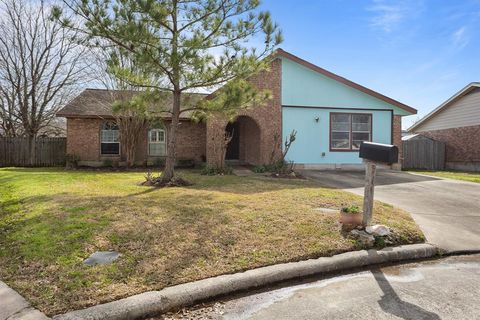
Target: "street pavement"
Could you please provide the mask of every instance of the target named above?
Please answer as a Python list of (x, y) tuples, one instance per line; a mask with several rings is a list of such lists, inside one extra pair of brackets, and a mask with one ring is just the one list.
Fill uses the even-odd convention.
[(480, 319), (480, 255), (453, 256), (437, 260), (371, 269), (347, 275), (342, 275), (281, 288), (271, 289), (245, 296), (238, 296), (222, 301), (168, 314), (156, 319), (232, 319), (254, 319), (271, 320), (294, 319), (434, 319)]

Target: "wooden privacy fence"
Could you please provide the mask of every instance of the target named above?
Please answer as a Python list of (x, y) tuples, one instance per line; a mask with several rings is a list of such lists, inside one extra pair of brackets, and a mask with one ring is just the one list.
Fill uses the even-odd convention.
[[(49, 166), (64, 165), (65, 163), (66, 147), (66, 138), (37, 138), (35, 141), (35, 152), (36, 154), (34, 166)], [(0, 137), (0, 167), (9, 166), (30, 166), (30, 152), (27, 138), (20, 137), (10, 138)]]
[(445, 143), (427, 138), (419, 138), (402, 141), (403, 147), (403, 160), (402, 167), (406, 169), (441, 170), (445, 169)]

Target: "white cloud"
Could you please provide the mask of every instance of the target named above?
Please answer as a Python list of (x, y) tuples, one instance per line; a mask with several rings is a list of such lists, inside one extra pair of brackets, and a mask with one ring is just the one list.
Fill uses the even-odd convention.
[(469, 38), (466, 26), (463, 26), (459, 28), (454, 32), (453, 31), (452, 37), (453, 45), (458, 49), (462, 49), (468, 44), (470, 39)]
[(383, 0), (373, 0), (373, 4), (366, 10), (373, 12), (373, 16), (370, 20), (372, 27), (381, 29), (383, 31), (388, 33), (392, 31), (401, 24), (401, 23), (410, 18), (417, 15), (422, 9), (423, 4), (421, 1), (401, 0), (395, 0), (391, 1)]

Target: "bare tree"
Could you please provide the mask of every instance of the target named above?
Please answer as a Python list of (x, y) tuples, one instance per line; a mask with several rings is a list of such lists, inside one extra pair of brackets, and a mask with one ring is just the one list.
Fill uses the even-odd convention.
[[(154, 115), (150, 101), (150, 96), (147, 90), (134, 86), (117, 76), (116, 71), (116, 65), (120, 66), (124, 69), (128, 69), (132, 74), (136, 72), (136, 68), (129, 56), (124, 54), (123, 50), (114, 47), (106, 49), (105, 48), (89, 47), (92, 63), (89, 67), (89, 72), (92, 76), (93, 83), (97, 84), (110, 92), (110, 99), (105, 100), (99, 99), (98, 104), (103, 104), (108, 103), (107, 107), (112, 107), (113, 115), (118, 126), (120, 135), (119, 138), (121, 143), (127, 166), (130, 167), (135, 164), (135, 153), (140, 140), (141, 135), (148, 126), (154, 122), (160, 122), (160, 119), (153, 119)], [(115, 59), (115, 65), (109, 62)]]
[(49, 126), (57, 110), (71, 97), (84, 74), (84, 49), (75, 40), (76, 34), (71, 30), (66, 30), (51, 18), (51, 6), (43, 1), (35, 3), (24, 0), (0, 0), (0, 122), (1, 128), (5, 135), (22, 135), (28, 137), (30, 149), (30, 164), (35, 164), (35, 139), (37, 134)]

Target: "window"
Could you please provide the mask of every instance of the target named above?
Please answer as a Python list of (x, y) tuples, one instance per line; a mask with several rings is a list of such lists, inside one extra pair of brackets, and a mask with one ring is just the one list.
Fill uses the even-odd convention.
[(166, 154), (166, 135), (164, 130), (162, 129), (151, 129), (148, 134), (149, 140), (148, 149), (150, 157), (151, 156), (165, 156)]
[(114, 122), (109, 121), (102, 124), (101, 135), (101, 155), (119, 155), (119, 132), (118, 125)]
[(343, 113), (330, 113), (330, 150), (347, 151), (358, 150), (362, 141), (371, 141), (372, 116), (371, 114)]

